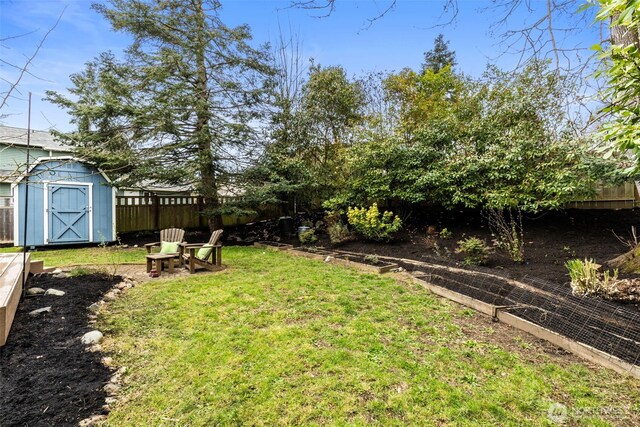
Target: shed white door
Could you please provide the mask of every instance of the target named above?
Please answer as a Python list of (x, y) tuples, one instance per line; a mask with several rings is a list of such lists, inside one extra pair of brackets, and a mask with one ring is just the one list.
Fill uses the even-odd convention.
[(48, 187), (48, 243), (65, 243), (90, 242), (90, 214), (91, 210), (90, 201), (90, 186), (80, 185), (50, 185)]

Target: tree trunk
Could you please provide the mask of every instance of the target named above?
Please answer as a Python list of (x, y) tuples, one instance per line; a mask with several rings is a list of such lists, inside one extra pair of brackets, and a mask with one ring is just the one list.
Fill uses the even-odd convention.
[[(197, 72), (195, 85), (196, 109), (196, 120), (195, 137), (197, 141), (200, 178), (200, 190), (208, 212), (215, 211), (220, 207), (218, 195), (215, 161), (211, 147), (211, 140), (209, 124), (211, 116), (208, 93), (208, 80), (205, 53), (207, 40), (206, 33), (205, 13), (203, 9), (202, 0), (197, 4), (197, 31), (196, 62)], [(208, 215), (208, 223), (210, 232), (222, 228), (222, 219), (219, 213)]]
[(624, 46), (635, 45), (640, 48), (640, 40), (639, 29), (631, 29), (627, 27), (613, 24), (617, 20), (619, 15), (613, 15), (611, 18), (610, 35), (611, 33), (611, 43)]

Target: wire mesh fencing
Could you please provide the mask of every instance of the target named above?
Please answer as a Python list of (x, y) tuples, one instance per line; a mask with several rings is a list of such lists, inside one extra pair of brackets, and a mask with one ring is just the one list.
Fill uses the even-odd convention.
[(497, 275), (492, 271), (476, 268), (469, 270), (457, 263), (443, 260), (437, 264), (408, 265), (408, 271), (415, 270), (416, 277), (426, 280), (433, 284), (489, 304), (500, 307), (512, 315), (604, 352), (636, 366), (640, 366), (640, 312), (636, 306), (608, 301), (596, 297), (574, 295), (569, 285), (556, 283), (529, 276), (516, 282), (505, 275)]

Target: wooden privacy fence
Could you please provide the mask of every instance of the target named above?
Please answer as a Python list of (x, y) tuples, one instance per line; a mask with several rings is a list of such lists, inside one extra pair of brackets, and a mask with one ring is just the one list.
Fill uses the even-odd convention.
[[(200, 214), (205, 207), (202, 197), (197, 196), (116, 196), (116, 224), (117, 232), (122, 233), (150, 230), (156, 230), (174, 227), (187, 229), (192, 228), (203, 228), (207, 226), (207, 219)], [(245, 224), (256, 219), (256, 216), (246, 216), (242, 217), (232, 216), (223, 216), (223, 226), (229, 226)], [(236, 199), (232, 197), (220, 197), (220, 204), (225, 204)], [(269, 214), (276, 214), (274, 211)]]
[(587, 198), (583, 200), (572, 202), (566, 205), (567, 208), (587, 209), (630, 209), (636, 207), (640, 198), (637, 191), (635, 182), (631, 181), (615, 186), (607, 185), (600, 183), (595, 186), (595, 196)]
[(0, 197), (0, 243), (8, 243), (13, 242), (13, 212), (12, 197)]

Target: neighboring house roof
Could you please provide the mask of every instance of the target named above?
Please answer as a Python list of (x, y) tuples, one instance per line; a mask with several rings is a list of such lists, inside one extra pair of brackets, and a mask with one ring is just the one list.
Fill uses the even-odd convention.
[[(30, 137), (30, 146), (36, 148), (41, 148), (45, 150), (56, 151), (69, 152), (73, 151), (72, 147), (63, 144), (57, 141), (55, 141), (53, 136), (49, 131), (31, 130)], [(4, 126), (0, 125), (0, 145), (4, 145), (27, 146), (27, 141), (29, 133), (27, 129)]]
[(125, 190), (156, 193), (158, 194), (167, 193), (191, 193), (195, 190), (192, 185), (181, 185), (183, 186), (175, 185), (171, 185), (154, 183), (149, 181), (144, 181), (137, 185), (121, 186), (120, 189)]
[(26, 153), (27, 139), (32, 150), (30, 161), (35, 161), (37, 157), (48, 156), (53, 155), (54, 156), (72, 152), (72, 148), (54, 140), (53, 135), (47, 131), (31, 130), (30, 132), (26, 129), (0, 125), (0, 183), (10, 183), (20, 176), (27, 161)]

